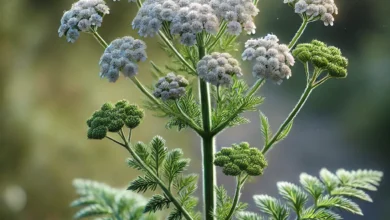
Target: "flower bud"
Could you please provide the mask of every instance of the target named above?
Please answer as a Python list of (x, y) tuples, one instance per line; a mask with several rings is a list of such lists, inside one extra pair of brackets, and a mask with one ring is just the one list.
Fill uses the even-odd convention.
[(223, 167), (222, 172), (226, 175), (233, 176), (237, 176), (241, 174), (241, 173), (245, 173), (251, 176), (257, 176), (262, 174), (264, 169), (268, 166), (264, 156), (261, 151), (256, 148), (250, 148), (249, 143), (243, 142), (239, 144), (234, 144), (229, 148), (222, 148), (220, 152), (216, 153), (215, 156), (214, 165), (221, 167)]
[(311, 43), (306, 43), (297, 45), (296, 49), (293, 51), (293, 55), (299, 60), (304, 63), (311, 62), (315, 67), (328, 72), (331, 77), (339, 78), (343, 78), (347, 76), (347, 72), (348, 60), (344, 57), (343, 57), (341, 52), (338, 48), (331, 46), (329, 47), (324, 43), (314, 39)]

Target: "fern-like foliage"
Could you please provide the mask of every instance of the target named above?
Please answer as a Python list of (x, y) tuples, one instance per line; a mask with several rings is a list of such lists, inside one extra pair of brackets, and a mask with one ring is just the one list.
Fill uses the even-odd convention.
[(145, 205), (147, 204), (147, 200), (142, 196), (138, 194), (124, 190), (115, 189), (105, 184), (93, 181), (81, 179), (75, 179), (73, 182), (76, 191), (80, 197), (71, 203), (71, 207), (80, 207), (81, 209), (74, 215), (74, 219), (84, 219), (84, 218), (100, 220), (104, 219), (109, 220), (152, 220), (157, 219), (155, 215), (151, 214), (144, 214)]
[(183, 173), (191, 160), (183, 158), (183, 153), (181, 149), (168, 150), (165, 144), (165, 140), (159, 136), (155, 136), (149, 144), (145, 144), (141, 142), (135, 144), (132, 148), (142, 161), (140, 164), (135, 158), (129, 158), (127, 161), (129, 166), (138, 170), (141, 170), (146, 175), (138, 177), (130, 183), (128, 190), (136, 192), (156, 191), (161, 188), (161, 192), (153, 196), (147, 203), (143, 212), (148, 213), (166, 209), (172, 207), (173, 207), (169, 215), (168, 219), (179, 220), (183, 218), (182, 210), (179, 210), (173, 203), (172, 197), (166, 195), (168, 193), (173, 195), (175, 200), (186, 210), (187, 210), (193, 219), (199, 219), (199, 213), (193, 211), (198, 201), (193, 195), (197, 188), (197, 184), (198, 176), (194, 174), (184, 175)]
[[(215, 218), (218, 219), (226, 219), (230, 212), (233, 204), (233, 200), (227, 193), (226, 189), (222, 186), (218, 187), (216, 187), (217, 203), (216, 215)], [(234, 212), (235, 213), (239, 213), (243, 211), (247, 208), (247, 204), (245, 203), (239, 202), (236, 206)]]
[(193, 121), (196, 126), (201, 127), (201, 111), (199, 102), (194, 98), (193, 91), (191, 87), (182, 98), (181, 98), (176, 102), (171, 100), (167, 101), (162, 105), (158, 105), (150, 101), (146, 101), (145, 108), (155, 112), (155, 116), (163, 118), (167, 118), (169, 119), (166, 125), (166, 128), (171, 129), (176, 127), (179, 131), (190, 126), (187, 121), (183, 120), (183, 118), (177, 116), (182, 116), (182, 112), (188, 116)]
[(238, 125), (247, 123), (250, 121), (246, 118), (241, 116), (241, 113), (248, 111), (255, 111), (257, 107), (263, 102), (263, 98), (255, 95), (246, 95), (249, 88), (247, 84), (244, 80), (238, 79), (234, 79), (233, 84), (231, 88), (221, 87), (219, 93), (215, 87), (213, 93), (215, 100), (219, 100), (218, 101), (217, 105), (213, 112), (212, 119), (213, 129), (214, 129), (237, 126)]
[[(286, 202), (267, 195), (255, 195), (254, 200), (261, 212), (267, 216), (267, 218), (255, 213), (245, 212), (241, 212), (236, 215), (237, 218), (243, 220), (258, 220), (262, 219), (287, 220), (293, 216), (300, 220), (338, 220), (343, 218), (334, 210), (343, 210), (354, 214), (363, 215), (362, 211), (358, 205), (350, 199), (357, 199), (372, 202), (371, 197), (363, 190), (375, 191), (380, 182), (383, 175), (381, 171), (365, 170), (347, 171), (343, 169), (339, 169), (335, 174), (324, 168), (320, 172), (320, 178), (304, 173), (300, 174), (300, 182), (301, 186), (286, 182), (281, 182), (277, 183), (279, 193)], [(311, 199), (311, 204), (308, 203)]]

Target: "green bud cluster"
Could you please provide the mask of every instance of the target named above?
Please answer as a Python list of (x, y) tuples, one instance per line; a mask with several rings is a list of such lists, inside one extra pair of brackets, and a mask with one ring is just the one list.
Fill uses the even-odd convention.
[(293, 52), (294, 57), (295, 57), (299, 60), (304, 63), (310, 62), (316, 67), (322, 70), (326, 70), (331, 77), (341, 78), (345, 78), (347, 75), (347, 70), (348, 62), (347, 58), (343, 57), (339, 48), (331, 46), (328, 47), (325, 43), (317, 40), (314, 40), (310, 43), (299, 44)]
[(101, 109), (94, 112), (90, 119), (87, 120), (87, 124), (89, 128), (88, 133), (88, 139), (102, 139), (106, 137), (107, 132), (117, 132), (121, 130), (125, 126), (132, 129), (138, 126), (141, 122), (144, 116), (144, 112), (137, 105), (131, 104), (125, 100), (120, 100), (115, 105), (111, 103), (106, 103), (102, 105)]
[(263, 170), (268, 166), (268, 164), (264, 156), (259, 149), (255, 148), (251, 148), (248, 142), (243, 142), (239, 144), (233, 144), (232, 147), (227, 148), (223, 148), (217, 153), (215, 155), (214, 165), (218, 166), (223, 168), (222, 172), (226, 175), (231, 176), (238, 176), (244, 172), (250, 176), (258, 176), (263, 174)]

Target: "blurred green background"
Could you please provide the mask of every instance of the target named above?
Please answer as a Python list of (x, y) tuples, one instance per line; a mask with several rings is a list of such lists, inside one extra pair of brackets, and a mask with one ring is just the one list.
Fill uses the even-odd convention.
[[(63, 11), (69, 9), (72, 1), (58, 0), (54, 1), (40, 0), (0, 0), (0, 186), (0, 220), (24, 219), (45, 220), (70, 219), (74, 211), (69, 206), (69, 202), (76, 197), (70, 182), (77, 177), (87, 178), (105, 182), (114, 186), (123, 187), (138, 174), (125, 165), (126, 152), (106, 141), (87, 141), (85, 119), (105, 101), (116, 101), (124, 98), (140, 104), (141, 94), (129, 80), (122, 79), (113, 85), (98, 77), (99, 68), (97, 64), (102, 52), (101, 48), (91, 36), (85, 34), (74, 44), (68, 44), (65, 39), (58, 38), (57, 31)], [(333, 171), (341, 166), (347, 169), (370, 168), (385, 171), (385, 178), (378, 192), (371, 193), (375, 203), (361, 203), (365, 217), (345, 216), (346, 219), (375, 219), (384, 220), (390, 218), (390, 182), (387, 177), (390, 171), (389, 153), (390, 133), (390, 95), (390, 71), (390, 2), (386, 0), (335, 0), (340, 9), (334, 27), (325, 27), (320, 21), (310, 25), (300, 42), (307, 42), (314, 38), (339, 47), (350, 60), (349, 75), (347, 79), (330, 81), (316, 90), (296, 120), (291, 135), (269, 154), (269, 166), (264, 176), (248, 184), (243, 191), (243, 200), (251, 203), (253, 193), (266, 193), (276, 195), (276, 181), (285, 180), (297, 183), (300, 171), (315, 174), (324, 166)], [(279, 86), (269, 83), (259, 92), (267, 98), (261, 109), (270, 119), (272, 127), (276, 129), (294, 105), (304, 88), (304, 76), (299, 63), (293, 70), (293, 77)], [(287, 43), (300, 25), (300, 18), (281, 1), (262, 0), (259, 4), (261, 11), (257, 18), (257, 38), (271, 32), (278, 35), (282, 42)], [(146, 141), (158, 134), (164, 137), (170, 147), (182, 147), (192, 159), (191, 171), (200, 172), (199, 140), (191, 131), (177, 132), (164, 129), (164, 121), (152, 116), (151, 112), (147, 112), (146, 120), (133, 136), (135, 140)], [(130, 24), (136, 12), (136, 6), (124, 0), (118, 3), (107, 0), (112, 13), (105, 18), (100, 33), (108, 41), (126, 35), (137, 36)], [(254, 123), (225, 131), (218, 139), (218, 147), (241, 141), (249, 141), (252, 145), (261, 147), (257, 114), (252, 112), (249, 116)], [(159, 48), (156, 38), (147, 39), (149, 58), (159, 64), (169, 62)], [(140, 67), (139, 79), (146, 84), (153, 83), (147, 62)], [(219, 182), (232, 190), (232, 178), (220, 176)], [(247, 70), (247, 81), (253, 80)], [(241, 40), (246, 40), (249, 36), (243, 36)], [(250, 210), (257, 210), (251, 205)]]

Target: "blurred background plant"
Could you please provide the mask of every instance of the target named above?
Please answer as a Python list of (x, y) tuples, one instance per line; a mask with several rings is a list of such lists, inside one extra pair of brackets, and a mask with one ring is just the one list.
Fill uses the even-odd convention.
[[(87, 141), (85, 119), (104, 102), (125, 99), (139, 103), (141, 94), (128, 80), (119, 80), (115, 85), (98, 78), (99, 68), (97, 63), (103, 51), (93, 38), (83, 34), (76, 44), (69, 45), (57, 35), (59, 20), (72, 1), (14, 0), (0, 0), (0, 7), (0, 159), (0, 219), (12, 220), (17, 219), (70, 219), (75, 210), (69, 207), (69, 202), (76, 198), (71, 182), (76, 177), (92, 179), (118, 187), (124, 187), (138, 174), (127, 168), (125, 161), (126, 155), (120, 148), (110, 147), (108, 142)], [(389, 219), (390, 188), (386, 186), (390, 183), (386, 175), (390, 170), (388, 142), (390, 101), (388, 97), (390, 78), (388, 74), (390, 67), (390, 21), (387, 16), (390, 2), (383, 0), (362, 0), (358, 1), (337, 1), (340, 12), (333, 28), (325, 28), (321, 22), (311, 24), (299, 42), (307, 42), (314, 38), (342, 48), (343, 53), (350, 61), (348, 78), (341, 81), (333, 80), (318, 89), (296, 119), (291, 135), (269, 154), (269, 167), (262, 178), (246, 185), (243, 191), (242, 201), (254, 204), (250, 195), (257, 194), (277, 195), (274, 184), (281, 180), (297, 183), (297, 177), (302, 171), (314, 175), (324, 166), (331, 170), (341, 167), (348, 169), (370, 168), (384, 171), (385, 177), (380, 192), (371, 194), (375, 203), (361, 203), (361, 208), (366, 211), (364, 217), (343, 215), (348, 219)], [(279, 86), (268, 83), (259, 92), (267, 98), (261, 109), (268, 117), (272, 127), (276, 129), (293, 106), (304, 88), (305, 80), (303, 69), (298, 65), (293, 70), (294, 77)], [(289, 7), (281, 1), (262, 0), (258, 3), (261, 12), (256, 18), (257, 32), (254, 37), (261, 37), (270, 32), (277, 34), (282, 42), (288, 42), (300, 24), (300, 18), (291, 12)], [(198, 140), (193, 132), (184, 131), (179, 135), (164, 128), (164, 120), (152, 116), (150, 112), (146, 112), (145, 121), (133, 135), (134, 140), (147, 141), (157, 134), (163, 135), (170, 147), (182, 147), (187, 155), (192, 155), (192, 172), (200, 171)], [(106, 17), (100, 32), (108, 42), (119, 36), (137, 36), (130, 24), (135, 15), (135, 6), (124, 1), (115, 4), (107, 1), (113, 13)], [(225, 146), (244, 140), (250, 142), (252, 146), (262, 147), (259, 132), (258, 113), (250, 113), (253, 123), (228, 130), (219, 137), (217, 146)], [(146, 39), (150, 59), (162, 65), (167, 60), (154, 39)], [(139, 78), (144, 82), (153, 83), (148, 63), (141, 63)], [(219, 182), (224, 183), (229, 192), (233, 192), (234, 183), (220, 173)], [(246, 77), (251, 79), (249, 66), (243, 66)], [(257, 210), (252, 204), (248, 210)]]

